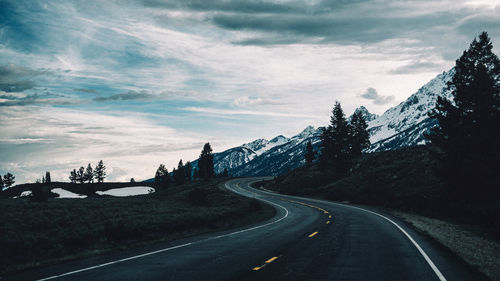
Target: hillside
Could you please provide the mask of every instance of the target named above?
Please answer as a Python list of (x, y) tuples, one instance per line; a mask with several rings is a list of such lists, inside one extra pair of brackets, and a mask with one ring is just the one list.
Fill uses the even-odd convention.
[(361, 204), (386, 207), (433, 217), (452, 219), (458, 221), (485, 226), (500, 239), (500, 224), (497, 219), (500, 212), (499, 195), (473, 198), (464, 198), (451, 187), (445, 184), (439, 175), (439, 169), (438, 160), (439, 154), (435, 148), (428, 146), (416, 146), (397, 150), (372, 153), (363, 155), (350, 163), (352, 169), (346, 177), (340, 177), (332, 171), (320, 169), (317, 164), (307, 165), (277, 177), (272, 181), (266, 183), (264, 188), (288, 194), (312, 196), (337, 201), (344, 201)]

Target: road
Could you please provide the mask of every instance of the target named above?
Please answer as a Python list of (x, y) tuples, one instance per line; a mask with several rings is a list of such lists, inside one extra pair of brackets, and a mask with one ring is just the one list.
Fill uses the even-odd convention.
[(3, 280), (214, 280), (343, 280), (486, 280), (475, 270), (468, 266), (450, 252), (429, 238), (415, 231), (407, 225), (390, 217), (352, 206), (324, 201), (276, 194), (251, 188), (250, 184), (259, 178), (234, 179), (226, 183), (226, 188), (239, 194), (267, 202), (277, 209), (276, 217), (256, 225), (174, 241), (148, 249), (97, 257), (34, 270), (7, 277)]

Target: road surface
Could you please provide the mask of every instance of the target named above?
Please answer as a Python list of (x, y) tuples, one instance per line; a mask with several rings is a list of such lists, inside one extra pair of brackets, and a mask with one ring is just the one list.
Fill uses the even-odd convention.
[(276, 208), (276, 216), (270, 220), (256, 225), (174, 241), (148, 249), (97, 257), (29, 271), (5, 277), (4, 280), (190, 280), (345, 280), (486, 280), (481, 275), (434, 241), (414, 231), (407, 225), (390, 217), (352, 206), (324, 201), (281, 195), (251, 188), (250, 184), (259, 178), (233, 179), (226, 183), (226, 188), (237, 193), (264, 201)]

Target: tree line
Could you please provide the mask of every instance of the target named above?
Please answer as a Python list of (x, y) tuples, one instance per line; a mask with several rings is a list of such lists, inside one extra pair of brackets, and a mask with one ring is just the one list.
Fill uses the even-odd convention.
[(487, 32), (482, 32), (478, 39), (474, 39), (468, 48), (456, 62), (454, 69), (455, 73), (447, 87), (451, 92), (452, 101), (439, 96), (435, 109), (428, 115), (438, 121), (438, 126), (434, 127), (426, 136), (441, 152), (440, 160), (444, 177), (462, 198), (480, 195), (487, 197), (500, 192), (500, 177), (498, 172), (500, 165), (500, 61), (497, 55), (492, 52), (493, 46)]
[(98, 183), (103, 183), (106, 175), (106, 168), (101, 159), (93, 170), (90, 162), (85, 169), (82, 165), (78, 170), (74, 169), (70, 172), (69, 180), (73, 183), (78, 183), (82, 184), (86, 182), (89, 183), (94, 183), (94, 180), (97, 180)]
[[(321, 148), (318, 161), (320, 167), (324, 169), (331, 168), (341, 175), (348, 169), (348, 162), (353, 158), (361, 155), (362, 151), (370, 146), (369, 134), (367, 130), (368, 125), (361, 111), (355, 111), (350, 120), (347, 120), (343, 111), (340, 103), (336, 102), (332, 110), (332, 115), (330, 118), (330, 123), (326, 128), (322, 128), (322, 132), (320, 137), (321, 141)], [(315, 160), (316, 152), (313, 148), (311, 141), (306, 144), (305, 159), (307, 163), (311, 163)]]

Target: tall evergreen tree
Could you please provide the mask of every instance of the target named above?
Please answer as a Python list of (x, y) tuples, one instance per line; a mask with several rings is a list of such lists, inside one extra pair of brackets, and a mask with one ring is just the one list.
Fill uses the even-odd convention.
[(85, 171), (84, 176), (84, 180), (88, 182), (89, 183), (93, 183), (94, 181), (94, 172), (92, 168), (90, 163), (89, 163)]
[(178, 184), (182, 184), (185, 182), (186, 178), (185, 172), (185, 168), (181, 159), (178, 164), (178, 165), (177, 169), (174, 169), (173, 175), (175, 183)]
[(4, 185), (3, 180), (1, 174), (0, 176), (0, 192), (3, 191)]
[(106, 168), (104, 165), (102, 160), (100, 160), (95, 168), (94, 173), (95, 179), (96, 179), (98, 183), (103, 183), (104, 180), (106, 175)]
[(214, 168), (212, 149), (209, 143), (206, 143), (204, 146), (199, 158), (198, 162), (199, 170), (199, 175), (201, 179), (207, 180), (211, 178), (215, 175)]
[(332, 115), (330, 119), (330, 124), (327, 128), (323, 129), (323, 132), (321, 136), (322, 144), (322, 149), (320, 157), (320, 165), (325, 166), (332, 165), (337, 172), (342, 173), (347, 169), (346, 160), (348, 159), (350, 151), (349, 130), (349, 125), (339, 102), (336, 102), (332, 111)]
[(45, 183), (51, 183), (51, 179), (50, 172), (48, 171), (46, 171), (45, 179)]
[(80, 182), (78, 183), (83, 184), (85, 181), (85, 169), (83, 166), (79, 168), (76, 172), (76, 178), (75, 178), (77, 182)]
[(316, 154), (313, 148), (311, 141), (308, 141), (306, 146), (306, 150), (305, 157), (306, 163), (312, 163), (315, 157), (315, 153)]
[(72, 169), (74, 170), (70, 171), (70, 174), (69, 179), (71, 183), (76, 183), (77, 181), (77, 173), (76, 169)]
[(361, 155), (363, 149), (368, 148), (370, 145), (369, 134), (367, 130), (368, 126), (365, 119), (363, 115), (360, 111), (356, 111), (352, 116), (350, 124), (350, 131), (349, 133), (351, 154), (355, 156)]
[(15, 176), (9, 172), (8, 173), (4, 175), (3, 179), (3, 183), (6, 188), (8, 188), (12, 186), (15, 183), (14, 178), (15, 180)]
[(453, 186), (459, 187), (463, 192), (475, 186), (497, 189), (500, 184), (498, 173), (494, 167), (500, 167), (500, 60), (492, 51), (492, 45), (486, 31), (479, 36), (479, 40), (474, 39), (470, 46), (456, 62), (454, 76), (447, 86), (453, 97), (452, 101), (439, 97), (435, 109), (430, 113), (430, 117), (434, 118), (438, 121), (439, 125), (432, 129), (427, 137), (444, 152), (443, 167), (447, 178)]
[(192, 177), (193, 170), (192, 165), (190, 162), (191, 161), (187, 161), (186, 165), (185, 166), (185, 171), (186, 179), (189, 181), (191, 181)]

